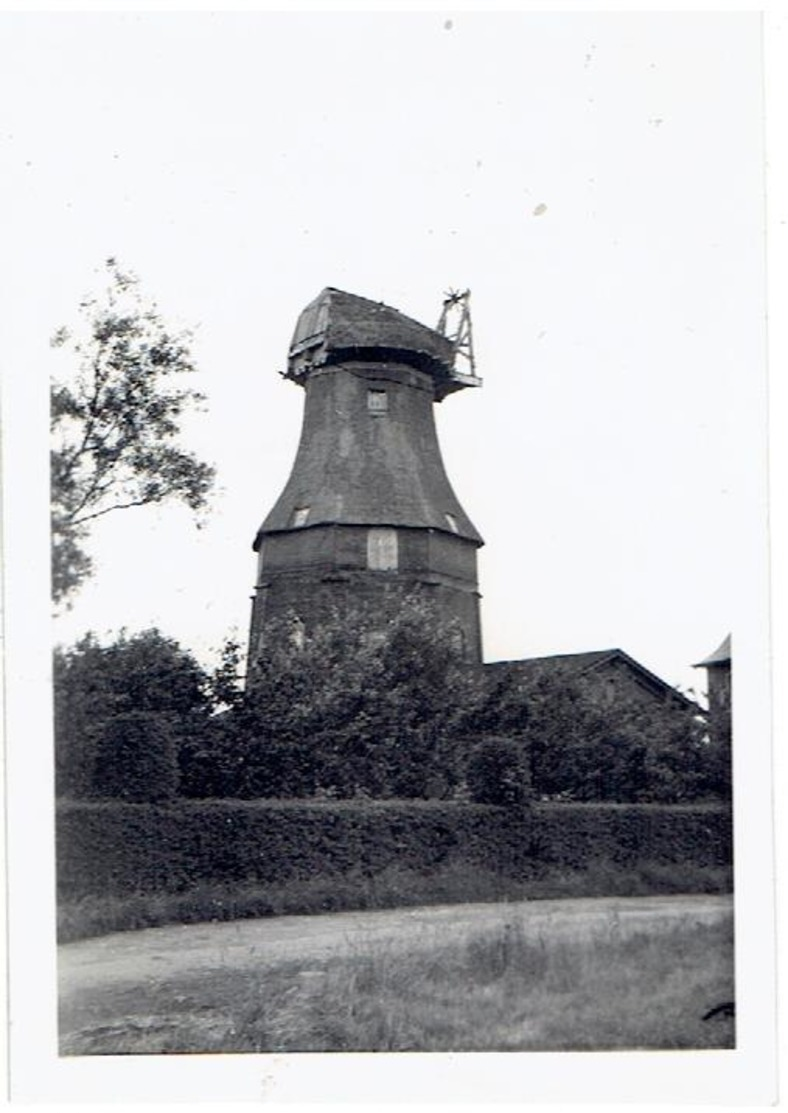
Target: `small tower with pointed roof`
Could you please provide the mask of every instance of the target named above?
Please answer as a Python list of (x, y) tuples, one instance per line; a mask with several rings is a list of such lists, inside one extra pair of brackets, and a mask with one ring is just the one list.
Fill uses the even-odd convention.
[(477, 550), (484, 542), (457, 499), (444, 469), (435, 426), (433, 406), (455, 391), (481, 383), (475, 374), (461, 373), (455, 367), (456, 346), (450, 338), (385, 305), (329, 287), (302, 311), (291, 343), (286, 377), (306, 390), (301, 437), (293, 468), (283, 491), (258, 530), (253, 546), (258, 558), (250, 637), (250, 667), (264, 650), (272, 621), (292, 615), (303, 630), (361, 602), (369, 605), (418, 592), (433, 600), (441, 617), (451, 621), (466, 661), (481, 661)]
[(705, 668), (707, 673), (709, 712), (709, 722), (712, 738), (719, 740), (730, 739), (731, 731), (732, 700), (731, 693), (732, 664), (731, 659), (731, 636), (727, 635), (713, 653), (693, 667)]

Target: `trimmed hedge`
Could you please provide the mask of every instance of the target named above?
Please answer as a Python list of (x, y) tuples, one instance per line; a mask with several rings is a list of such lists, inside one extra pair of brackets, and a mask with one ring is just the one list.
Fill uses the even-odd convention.
[(114, 716), (105, 723), (97, 745), (93, 777), (93, 793), (96, 797), (136, 802), (159, 802), (176, 798), (179, 776), (176, 741), (170, 727), (161, 714), (145, 711), (133, 711)]
[(482, 866), (514, 878), (536, 877), (541, 870), (559, 867), (582, 869), (602, 859), (626, 868), (644, 862), (718, 867), (730, 865), (732, 852), (731, 812), (722, 805), (622, 805), (546, 803), (511, 809), (467, 803), (432, 801), (181, 801), (165, 804), (130, 804), (119, 802), (61, 802), (57, 815), (57, 872), (59, 897), (68, 901), (91, 895), (124, 895), (132, 893), (178, 893), (206, 883), (246, 885), (353, 875), (371, 877), (392, 866), (429, 873), (449, 864)]

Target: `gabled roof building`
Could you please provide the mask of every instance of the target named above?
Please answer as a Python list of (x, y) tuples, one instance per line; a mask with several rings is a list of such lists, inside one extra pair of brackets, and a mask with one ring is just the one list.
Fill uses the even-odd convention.
[(621, 699), (643, 705), (695, 709), (696, 704), (622, 650), (615, 648), (581, 653), (555, 655), (507, 661), (489, 662), (484, 667), (485, 673), (493, 683), (503, 679), (519, 681), (524, 689), (535, 686), (544, 680), (576, 683), (592, 701), (600, 706), (608, 706)]

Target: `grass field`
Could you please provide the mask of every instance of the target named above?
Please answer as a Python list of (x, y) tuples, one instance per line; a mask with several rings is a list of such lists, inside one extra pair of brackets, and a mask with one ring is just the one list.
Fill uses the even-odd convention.
[(240, 969), (223, 967), (152, 984), (117, 986), (104, 1017), (63, 1036), (62, 1054), (345, 1051), (483, 1051), (725, 1048), (734, 1047), (734, 1020), (724, 1016), (703, 1020), (706, 1011), (734, 997), (732, 916), (725, 915), (709, 923), (687, 915), (649, 924), (613, 913), (591, 925), (567, 911), (558, 922), (534, 932), (513, 916), (499, 928), (451, 939), (428, 932), (405, 946), (358, 939), (328, 958)]
[(700, 867), (694, 864), (643, 862), (635, 867), (623, 867), (606, 859), (597, 859), (581, 870), (547, 866), (530, 878), (522, 879), (470, 864), (449, 864), (428, 872), (392, 866), (372, 876), (354, 874), (253, 885), (198, 884), (182, 893), (138, 893), (125, 896), (90, 896), (58, 903), (58, 941), (63, 943), (114, 932), (181, 923), (214, 922), (282, 915), (315, 914), (352, 909), (363, 910), (449, 903), (491, 902), (603, 896), (635, 896), (678, 893), (722, 893), (732, 891), (731, 867)]

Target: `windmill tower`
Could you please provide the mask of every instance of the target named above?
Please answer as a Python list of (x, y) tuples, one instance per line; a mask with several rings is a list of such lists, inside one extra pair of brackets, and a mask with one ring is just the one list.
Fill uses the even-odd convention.
[[(373, 615), (381, 602), (418, 591), (434, 601), (441, 618), (452, 620), (462, 654), (469, 663), (482, 660), (476, 550), (484, 543), (455, 496), (445, 472), (436, 433), (433, 405), (455, 391), (480, 384), (473, 371), (467, 294), (448, 294), (438, 331), (418, 323), (386, 305), (328, 287), (300, 314), (291, 344), (285, 376), (306, 389), (301, 437), (293, 467), (283, 492), (257, 532), (253, 547), (259, 556), (250, 631), (249, 674), (265, 648), (270, 622), (290, 615), (305, 630), (363, 601)], [(460, 313), (455, 335), (446, 335), (449, 319)], [(462, 373), (455, 366), (457, 354), (465, 356)]]

